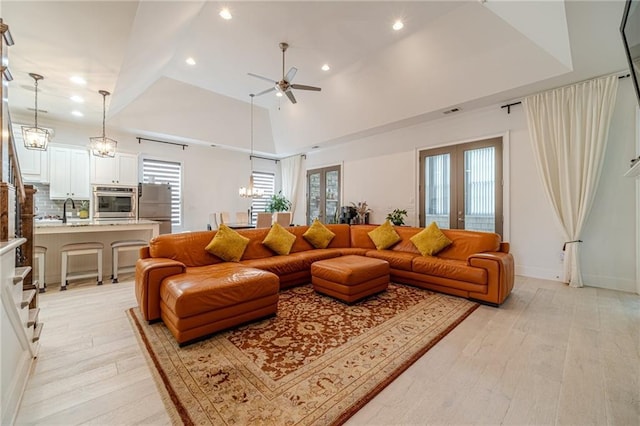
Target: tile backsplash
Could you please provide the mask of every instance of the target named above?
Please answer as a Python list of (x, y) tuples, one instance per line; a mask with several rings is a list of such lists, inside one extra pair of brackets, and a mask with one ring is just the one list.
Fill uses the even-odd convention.
[[(37, 190), (34, 197), (35, 213), (35, 217), (54, 216), (62, 217), (64, 200), (51, 200), (49, 197), (49, 184), (34, 183), (33, 185)], [(74, 200), (77, 209), (72, 209), (70, 203), (67, 204), (67, 212), (73, 212), (73, 217), (77, 216), (78, 209), (80, 200)]]

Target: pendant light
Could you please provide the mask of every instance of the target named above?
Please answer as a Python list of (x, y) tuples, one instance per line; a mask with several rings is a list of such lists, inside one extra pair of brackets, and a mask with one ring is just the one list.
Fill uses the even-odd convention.
[(253, 171), (253, 166), (252, 168), (253, 160), (253, 114), (254, 110), (253, 103), (254, 94), (250, 94), (251, 100), (251, 132), (250, 137), (251, 143), (250, 152), (251, 172), (249, 180), (249, 186), (244, 188), (244, 186), (239, 189), (239, 196), (246, 198), (259, 198), (263, 196), (264, 192), (263, 190), (254, 186)]
[(38, 127), (38, 81), (43, 79), (44, 77), (38, 74), (32, 73), (28, 74), (34, 79), (35, 85), (35, 123), (33, 127), (22, 126), (23, 139), (24, 145), (26, 149), (43, 151), (47, 149), (48, 144), (50, 141), (51, 135), (47, 129)]
[(99, 92), (103, 97), (103, 109), (102, 132), (102, 136), (98, 137), (90, 137), (90, 149), (93, 155), (99, 157), (114, 157), (116, 152), (117, 141), (106, 137), (105, 132), (106, 104), (106, 96), (110, 95), (109, 91), (99, 90)]

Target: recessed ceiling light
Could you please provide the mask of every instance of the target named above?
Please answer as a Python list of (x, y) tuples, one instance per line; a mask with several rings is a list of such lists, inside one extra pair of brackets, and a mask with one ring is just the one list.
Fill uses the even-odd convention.
[(185, 61), (187, 64), (192, 66), (196, 64), (196, 62), (194, 58), (190, 57), (188, 57)]
[(71, 114), (77, 117), (82, 117), (85, 115), (82, 112), (75, 110), (71, 112)]
[(79, 76), (72, 76), (70, 79), (70, 81), (76, 84), (81, 85), (86, 85), (86, 83), (87, 83), (85, 79)]
[(329, 71), (331, 69), (329, 65), (327, 64), (325, 64), (320, 68), (324, 71)]
[(219, 12), (219, 16), (226, 20), (228, 20), (232, 19), (232, 16), (230, 11), (228, 8), (224, 8)]
[(284, 95), (280, 92), (276, 92), (276, 96), (278, 97), (282, 97)]
[(74, 95), (70, 97), (70, 100), (77, 103), (84, 103), (84, 99), (80, 96), (76, 95)]
[(401, 30), (404, 26), (403, 22), (400, 20), (396, 20), (393, 25), (392, 28), (396, 31)]

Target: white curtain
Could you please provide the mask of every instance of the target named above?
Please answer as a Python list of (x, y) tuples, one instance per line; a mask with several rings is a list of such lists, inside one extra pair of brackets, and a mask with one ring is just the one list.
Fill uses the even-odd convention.
[(610, 120), (614, 107), (618, 83), (618, 76), (612, 76), (607, 78), (597, 79), (527, 97), (523, 102), (537, 168), (543, 181), (545, 191), (563, 231), (563, 237), (567, 243), (564, 259), (564, 281), (573, 287), (583, 287), (579, 259), (579, 243), (568, 243), (580, 239), (583, 226), (591, 207), (600, 176), (607, 143)]
[(302, 163), (302, 156), (297, 155), (280, 160), (281, 165), (282, 183), (282, 191), (284, 196), (291, 201), (291, 214), (292, 218), (295, 217), (295, 209), (296, 209), (299, 184), (299, 179)]

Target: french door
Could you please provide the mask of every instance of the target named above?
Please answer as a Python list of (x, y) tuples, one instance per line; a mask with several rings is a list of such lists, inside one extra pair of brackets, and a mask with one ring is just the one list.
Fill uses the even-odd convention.
[(434, 221), (442, 228), (478, 230), (502, 234), (503, 215), (502, 202), (502, 137), (428, 150), (420, 151), (420, 225), (424, 227)]
[(340, 199), (340, 166), (333, 166), (319, 169), (307, 170), (307, 224), (311, 224), (317, 217), (322, 223), (329, 224), (338, 222)]

